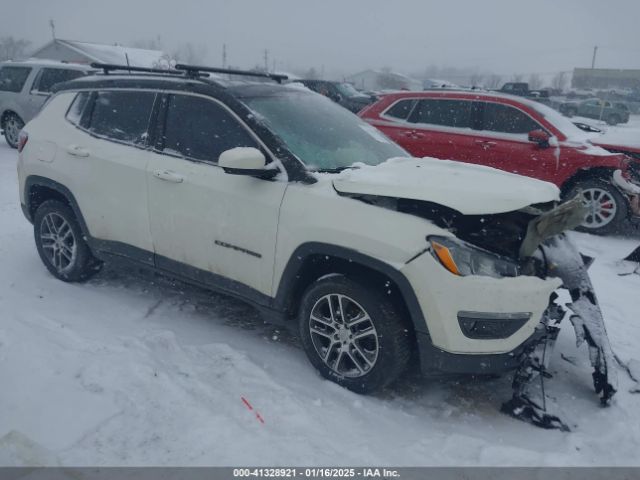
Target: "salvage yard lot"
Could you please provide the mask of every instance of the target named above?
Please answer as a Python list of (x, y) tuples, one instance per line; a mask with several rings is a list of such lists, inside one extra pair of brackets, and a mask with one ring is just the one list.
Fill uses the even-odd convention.
[[(498, 379), (451, 378), (434, 380), (408, 376), (391, 389), (371, 397), (359, 396), (322, 379), (309, 364), (294, 335), (263, 323), (254, 311), (240, 302), (133, 268), (121, 270), (109, 267), (87, 284), (66, 284), (51, 277), (37, 256), (30, 224), (23, 218), (18, 201), (15, 152), (0, 141), (0, 465), (96, 465), (478, 465), (640, 465), (640, 394), (630, 393), (637, 386), (619, 369), (619, 390), (611, 408), (601, 408), (593, 390), (586, 346), (576, 349), (572, 325), (565, 324), (551, 363), (553, 378), (545, 382), (549, 406), (573, 428), (571, 433), (538, 429), (498, 413), (500, 404), (511, 396), (509, 375)], [(636, 247), (640, 238), (608, 238), (572, 234), (584, 253), (597, 258), (590, 272), (604, 312), (613, 349), (624, 363), (640, 357), (639, 275), (619, 276), (619, 260)], [(243, 396), (263, 416), (264, 424), (242, 403)]]

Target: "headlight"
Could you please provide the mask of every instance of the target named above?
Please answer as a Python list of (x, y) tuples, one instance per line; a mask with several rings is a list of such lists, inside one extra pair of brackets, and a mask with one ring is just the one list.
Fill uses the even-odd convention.
[(431, 245), (433, 256), (448, 270), (454, 274), (462, 276), (475, 275), (488, 276), (496, 278), (509, 277), (513, 277), (519, 275), (520, 271), (518, 264), (512, 261), (473, 246), (462, 241), (446, 237), (438, 237), (432, 236), (427, 238)]

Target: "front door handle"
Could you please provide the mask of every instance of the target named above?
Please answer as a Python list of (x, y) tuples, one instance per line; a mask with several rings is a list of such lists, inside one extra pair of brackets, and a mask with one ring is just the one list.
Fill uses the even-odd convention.
[(478, 140), (476, 140), (475, 143), (476, 144), (482, 147), (482, 148), (486, 150), (493, 147), (497, 145), (497, 143), (492, 141)]
[(153, 172), (154, 177), (164, 181), (168, 181), (174, 183), (181, 183), (184, 181), (184, 177), (172, 171), (168, 170), (157, 170)]
[(90, 155), (88, 150), (84, 148), (74, 144), (72, 144), (67, 147), (67, 153), (70, 155), (78, 157), (87, 157)]
[(424, 138), (425, 135), (423, 133), (419, 132), (416, 130), (411, 130), (409, 131), (405, 131), (401, 133), (401, 135), (409, 138), (416, 139)]

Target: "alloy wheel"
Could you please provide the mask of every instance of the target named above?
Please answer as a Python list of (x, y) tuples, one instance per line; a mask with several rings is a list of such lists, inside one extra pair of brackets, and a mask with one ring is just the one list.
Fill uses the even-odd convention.
[(314, 348), (321, 359), (331, 370), (341, 376), (355, 378), (366, 375), (375, 366), (379, 352), (379, 346), (377, 332), (373, 322), (369, 315), (363, 307), (350, 297), (339, 294), (330, 294), (322, 297), (317, 301), (311, 311), (309, 322), (309, 330)]
[(615, 217), (618, 209), (616, 200), (611, 194), (604, 189), (598, 188), (589, 188), (582, 191), (583, 201), (587, 209), (587, 214), (583, 226), (587, 228), (594, 229), (602, 228), (610, 223)]
[(40, 237), (41, 245), (47, 259), (59, 274), (64, 274), (74, 267), (77, 256), (77, 244), (75, 236), (69, 222), (59, 214), (51, 212), (43, 217), (40, 227)]
[(5, 135), (7, 140), (9, 144), (13, 146), (18, 144), (19, 136), (21, 130), (23, 126), (21, 121), (14, 115), (11, 115), (5, 122), (4, 129)]

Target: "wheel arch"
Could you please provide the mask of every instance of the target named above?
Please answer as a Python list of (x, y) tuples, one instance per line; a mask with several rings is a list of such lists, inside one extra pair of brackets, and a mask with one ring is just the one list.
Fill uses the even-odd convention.
[(274, 302), (276, 308), (291, 318), (297, 314), (302, 294), (313, 282), (326, 275), (339, 274), (371, 284), (379, 284), (380, 289), (390, 295), (393, 303), (401, 309), (401, 314), (408, 319), (414, 338), (417, 333), (428, 334), (427, 325), (413, 289), (404, 275), (394, 267), (382, 261), (352, 249), (330, 244), (315, 242), (309, 242), (298, 247), (291, 256), (281, 276)]
[(581, 169), (575, 173), (564, 182), (560, 188), (562, 196), (566, 196), (573, 187), (581, 181), (591, 179), (596, 179), (605, 181), (611, 183), (612, 176), (616, 168), (612, 167), (599, 166), (586, 169)]
[(69, 206), (73, 211), (84, 235), (88, 238), (90, 238), (88, 229), (75, 197), (68, 188), (56, 181), (44, 177), (32, 175), (28, 177), (25, 182), (23, 202), (25, 206), (25, 213), (28, 219), (32, 222), (36, 211), (38, 207), (48, 200), (57, 200), (62, 202)]

